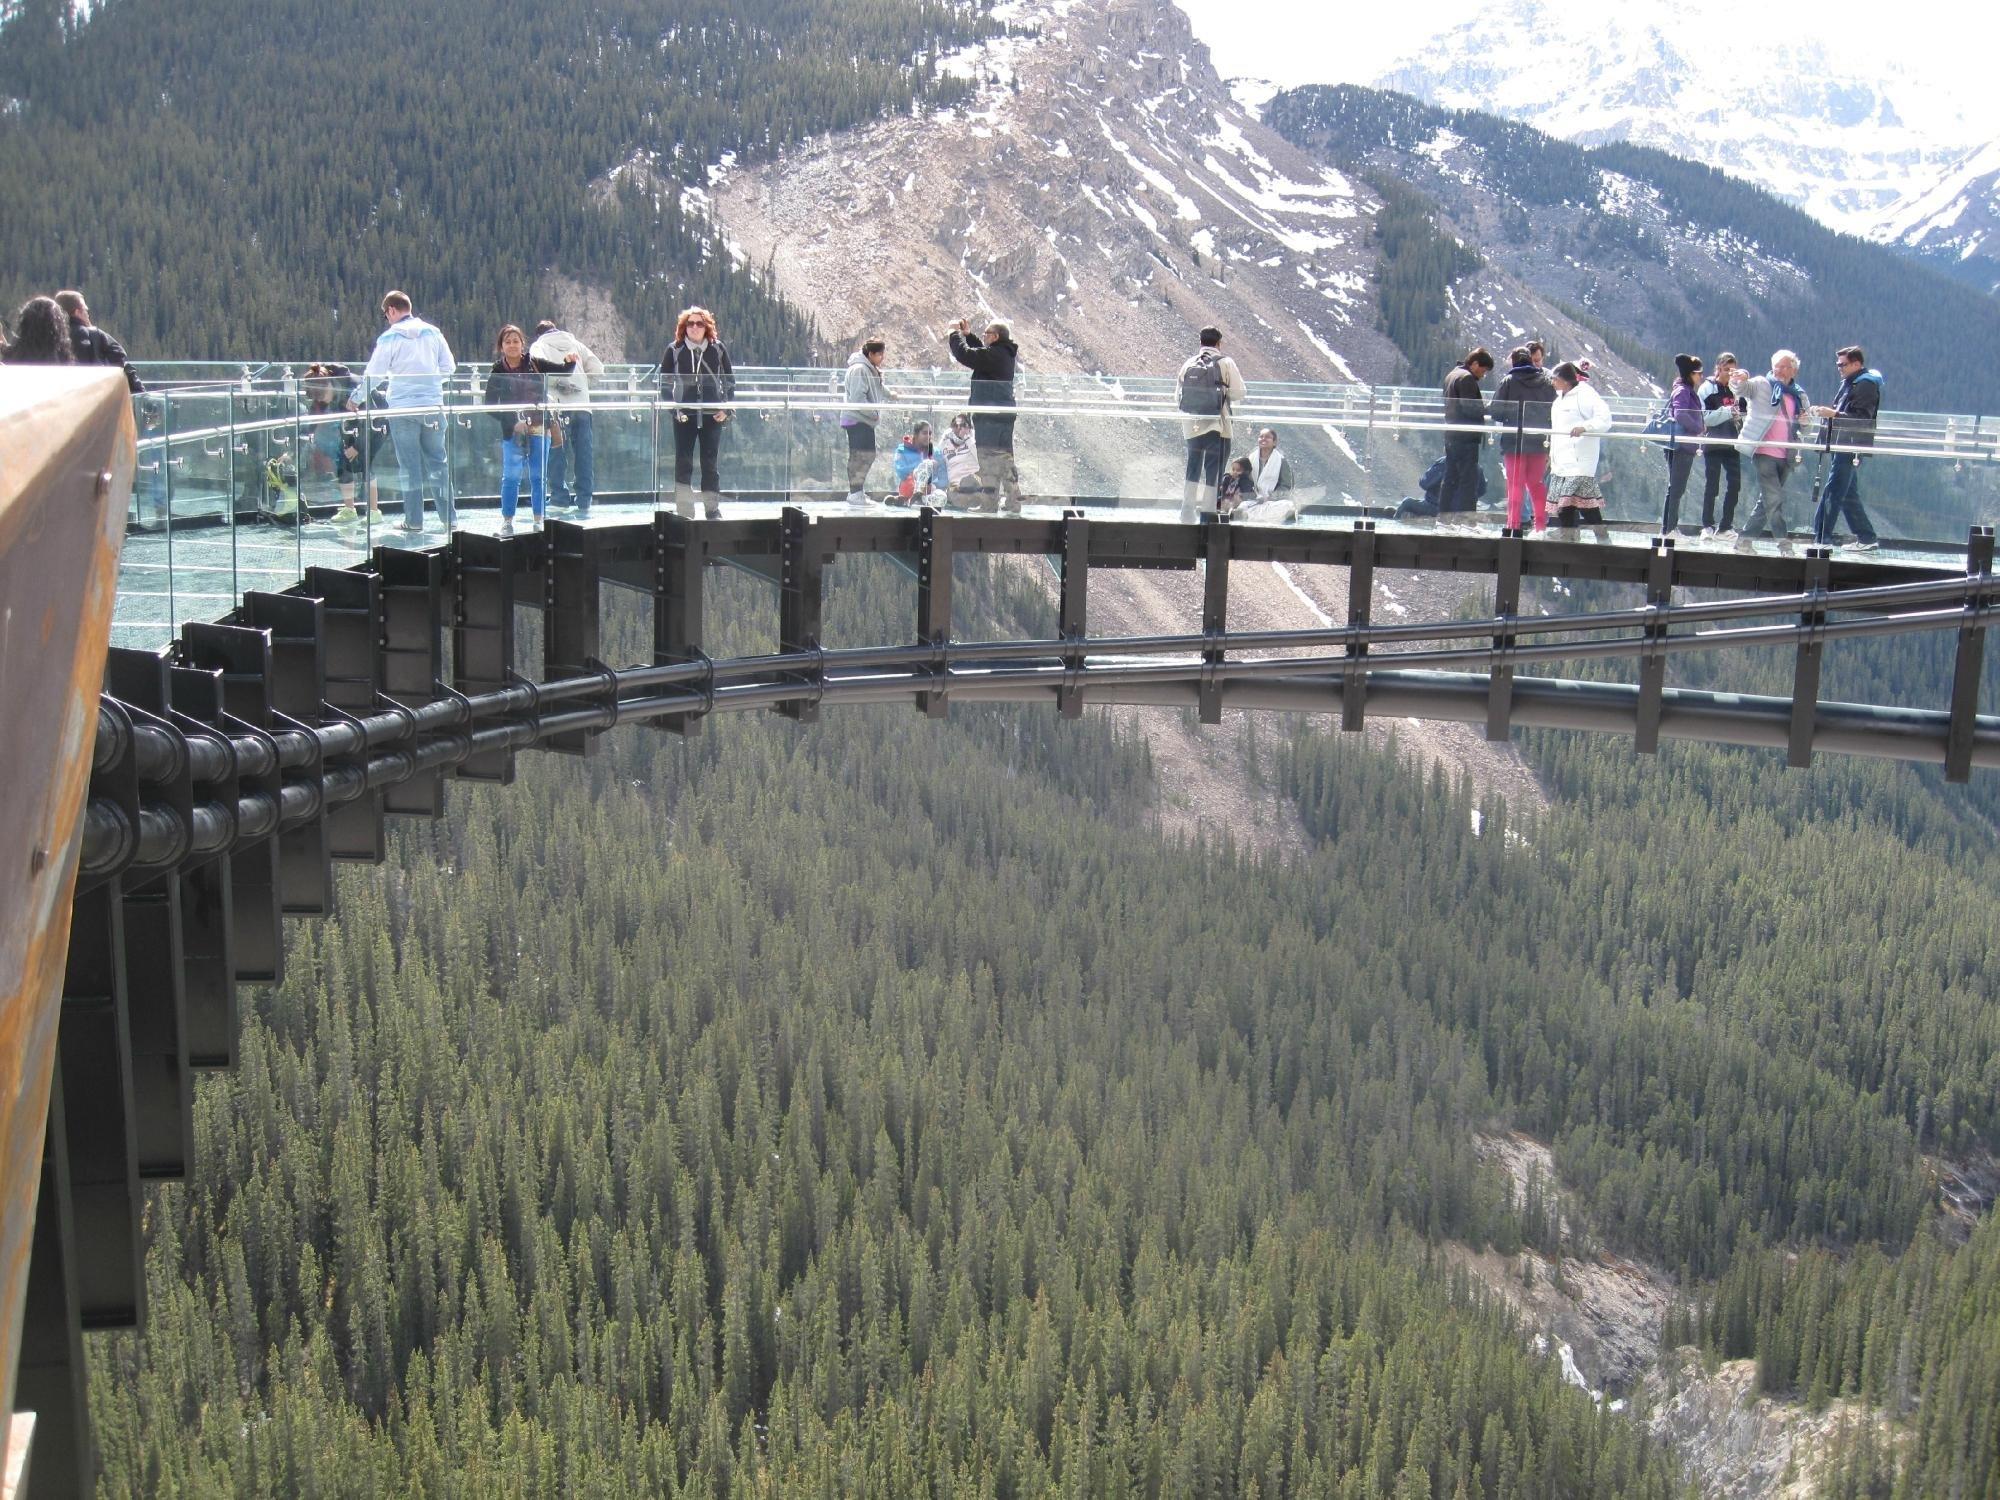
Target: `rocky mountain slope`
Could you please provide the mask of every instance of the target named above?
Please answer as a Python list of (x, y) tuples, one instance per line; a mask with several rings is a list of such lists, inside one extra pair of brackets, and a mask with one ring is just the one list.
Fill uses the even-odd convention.
[(1759, 38), (1754, 69), (1732, 37), (1735, 17), (1684, 11), (1656, 21), (1647, 10), (1558, 6), (1547, 0), (1502, 0), (1447, 31), (1373, 80), (1377, 87), (1408, 93), (1433, 104), (1493, 112), (1585, 146), (1620, 140), (1713, 164), (1794, 204), (1832, 228), (1863, 235), (1989, 134), (1995, 119), (1969, 110), (1934, 82), (1879, 57), (1831, 48), (1819, 27)]
[(1908, 201), (1872, 229), (1871, 236), (1923, 257), (1991, 292), (2000, 293), (2000, 140), (1993, 141), (1968, 155), (1945, 172), (1930, 189)]
[[(1344, 86), (1286, 91), (1264, 105), (1263, 117), (1289, 139), (1353, 175), (1382, 174), (1411, 187), (1437, 205), (1441, 225), (1484, 259), (1486, 272), (1533, 298), (1569, 309), (1660, 379), (1668, 353), (1732, 348), (1752, 359), (1780, 346), (1808, 354), (1807, 379), (1823, 378), (1835, 347), (1864, 341), (1875, 364), (1896, 372), (1895, 406), (1959, 411), (1983, 375), (1981, 350), (2000, 333), (2000, 307), (1979, 292), (1882, 247), (1832, 233), (1799, 211), (1719, 171), (1629, 144), (1585, 148), (1493, 114), (1440, 108), (1402, 94)], [(1480, 322), (1466, 318), (1467, 332), (1484, 332)]]
[[(945, 61), (987, 85), (973, 106), (920, 118), (894, 118), (785, 152), (774, 164), (718, 173), (713, 205), (729, 241), (750, 264), (768, 267), (776, 291), (818, 314), (823, 332), (844, 345), (873, 330), (891, 340), (891, 364), (943, 364), (942, 327), (956, 316), (1008, 318), (1032, 370), (1171, 372), (1203, 323), (1216, 321), (1230, 333), (1230, 349), (1251, 379), (1387, 381), (1399, 365), (1373, 308), (1371, 218), (1380, 204), (1367, 187), (1295, 148), (1236, 103), (1179, 10), (1165, 0), (1024, 0), (996, 11), (1023, 31)], [(1506, 288), (1511, 327), (1589, 336), (1547, 301)], [(1352, 490), (1355, 472), (1329, 477)]]
[[(1289, 144), (1240, 107), (1169, 0), (1030, 0), (996, 11), (1016, 32), (945, 59), (943, 65), (983, 84), (971, 106), (922, 118), (898, 117), (814, 141), (755, 168), (714, 170), (712, 207), (730, 252), (765, 270), (776, 292), (815, 316), (824, 335), (848, 347), (870, 332), (887, 338), (893, 366), (947, 366), (942, 330), (955, 317), (1007, 319), (1033, 372), (1171, 373), (1204, 323), (1219, 323), (1248, 378), (1325, 381), (1393, 379), (1401, 358), (1379, 328), (1373, 288), (1375, 194)], [(1189, 732), (1173, 714), (1147, 720), (1162, 751), (1167, 823), (1283, 848), (1293, 837), (1282, 815), (1216, 798), (1214, 781), (1239, 772), (1236, 735)], [(1304, 481), (1329, 494), (1393, 500), (1407, 491), (1429, 454), (1386, 442), (1365, 454), (1332, 433), (1287, 432)], [(1540, 793), (1516, 753), (1451, 728), (1399, 728), (1399, 744), (1426, 761), (1441, 759), (1485, 790), (1537, 803)], [(1233, 607), (1263, 625), (1305, 627), (1344, 602), (1331, 582), (1245, 569), (1232, 590)], [(1093, 583), (1093, 613), (1142, 629), (1182, 628), (1199, 615), (1198, 590), (1111, 576)], [(1547, 303), (1504, 281), (1481, 292), (1499, 338), (1546, 330), (1576, 341), (1595, 337)], [(1085, 440), (1159, 450), (1161, 463), (1178, 462), (1179, 434), (1092, 430)], [(1455, 584), (1415, 607), (1449, 615), (1460, 593)]]

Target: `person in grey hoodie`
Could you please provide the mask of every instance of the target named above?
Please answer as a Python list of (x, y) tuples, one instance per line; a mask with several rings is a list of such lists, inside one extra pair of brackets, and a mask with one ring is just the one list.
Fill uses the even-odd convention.
[(870, 337), (850, 356), (844, 375), (842, 414), (839, 421), (846, 434), (848, 447), (847, 475), (850, 503), (866, 500), (865, 483), (877, 452), (877, 430), (883, 415), (883, 407), (894, 398), (879, 372), (886, 356), (886, 342), (878, 337)]
[(360, 411), (378, 390), (384, 393), (390, 437), (397, 459), (403, 498), (405, 532), (422, 532), (427, 487), (435, 501), (442, 524), (448, 532), (455, 518), (444, 439), (443, 379), (455, 372), (456, 362), (442, 332), (413, 313), (411, 298), (398, 289), (385, 293), (381, 308), (388, 325), (378, 338), (359, 383), (347, 406)]
[[(561, 495), (566, 509), (572, 502), (579, 518), (588, 517), (594, 497), (594, 444), (593, 419), (589, 408), (591, 379), (603, 374), (604, 364), (587, 345), (548, 319), (538, 323), (528, 352), (537, 369), (548, 374), (548, 398), (563, 428), (564, 444), (550, 448), (548, 485), (551, 501)], [(568, 480), (572, 463), (574, 471), (573, 492)]]

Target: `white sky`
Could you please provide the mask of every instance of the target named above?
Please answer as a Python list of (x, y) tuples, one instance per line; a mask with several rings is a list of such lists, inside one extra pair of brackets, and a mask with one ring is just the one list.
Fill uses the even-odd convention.
[[(1370, 81), (1384, 69), (1470, 14), (1464, 7), (1375, 0), (1177, 0), (1224, 77), (1259, 77), (1284, 86)], [(1971, 115), (1987, 113), (1996, 94), (1993, 71), (2000, 56), (2000, 7), (1989, 0), (1928, 0), (1912, 25), (1909, 12), (1881, 0), (1809, 0), (1786, 13), (1811, 19), (1801, 31), (1837, 53), (1859, 49), (1862, 77), (1867, 75), (1866, 57), (1886, 58), (1916, 70), (1958, 96)], [(1732, 31), (1746, 23), (1751, 11), (1699, 12), (1717, 26), (1717, 46), (1741, 46)], [(1685, 0), (1620, 0), (1627, 13), (1651, 11), (1664, 19), (1692, 14)]]

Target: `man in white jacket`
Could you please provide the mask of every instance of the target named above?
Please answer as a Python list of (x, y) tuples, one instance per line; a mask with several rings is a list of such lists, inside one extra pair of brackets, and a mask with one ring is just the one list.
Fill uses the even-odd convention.
[(388, 326), (381, 333), (348, 407), (358, 411), (379, 393), (389, 414), (387, 423), (398, 466), (404, 509), (403, 532), (422, 532), (427, 487), (447, 532), (455, 519), (443, 432), (443, 379), (455, 372), (455, 359), (440, 330), (414, 314), (411, 299), (399, 289), (385, 293), (381, 306)]
[[(547, 385), (550, 402), (564, 426), (564, 445), (550, 448), (548, 486), (552, 503), (557, 495), (565, 496), (564, 506), (573, 505), (580, 519), (588, 517), (594, 496), (593, 418), (589, 408), (591, 379), (604, 373), (604, 364), (587, 345), (549, 319), (538, 323), (528, 354), (537, 368), (549, 374)], [(571, 462), (574, 466), (573, 500), (568, 482)]]

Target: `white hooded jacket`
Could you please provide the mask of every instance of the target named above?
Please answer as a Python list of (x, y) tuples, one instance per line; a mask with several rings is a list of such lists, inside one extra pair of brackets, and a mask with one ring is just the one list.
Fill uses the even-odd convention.
[(550, 374), (547, 382), (551, 401), (563, 405), (585, 405), (589, 403), (591, 378), (602, 375), (605, 366), (589, 347), (565, 330), (553, 329), (534, 340), (528, 352), (532, 359), (549, 364), (564, 364), (573, 353), (577, 361), (568, 374)]
[[(1579, 382), (1567, 392), (1559, 395), (1550, 412), (1550, 474), (1557, 476), (1596, 476), (1600, 459), (1601, 435), (1613, 429), (1613, 414), (1601, 395), (1586, 381)], [(1585, 430), (1582, 437), (1571, 437), (1571, 430), (1579, 427)]]

